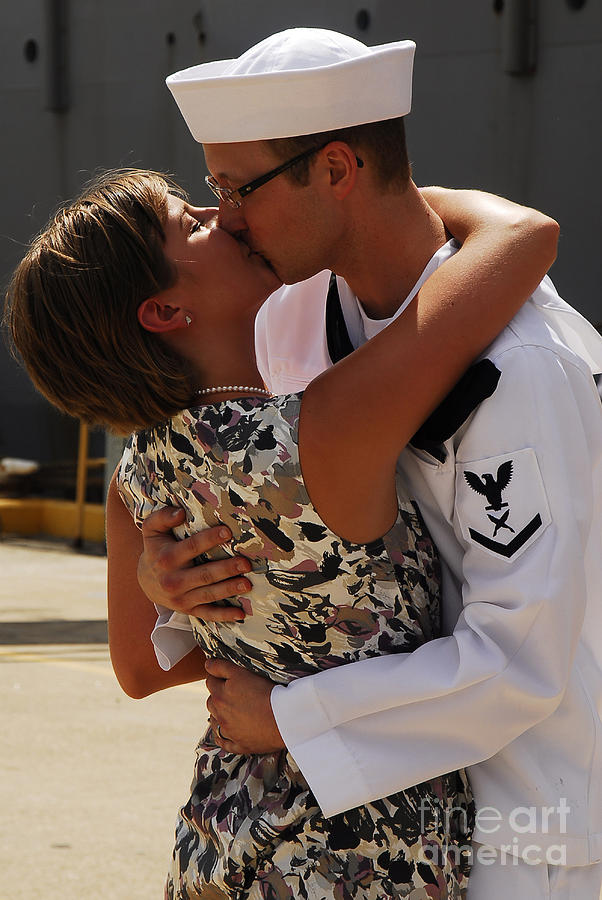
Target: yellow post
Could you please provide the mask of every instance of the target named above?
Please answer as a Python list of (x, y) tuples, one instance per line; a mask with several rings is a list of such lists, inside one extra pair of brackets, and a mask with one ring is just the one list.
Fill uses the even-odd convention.
[(88, 461), (88, 454), (89, 434), (88, 427), (84, 422), (80, 421), (79, 432), (78, 457), (76, 479), (76, 495), (77, 527), (76, 534), (74, 538), (74, 547), (81, 547), (83, 541), (86, 492)]

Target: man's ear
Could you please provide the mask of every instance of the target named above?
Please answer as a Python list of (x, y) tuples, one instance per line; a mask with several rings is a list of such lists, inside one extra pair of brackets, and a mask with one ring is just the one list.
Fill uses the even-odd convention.
[(173, 306), (158, 297), (145, 299), (137, 308), (137, 317), (140, 324), (145, 330), (155, 333), (164, 333), (187, 327), (186, 316), (186, 311), (178, 306)]
[(352, 189), (356, 181), (358, 170), (358, 160), (355, 153), (349, 145), (342, 141), (334, 141), (327, 145), (326, 156), (330, 171), (330, 183), (340, 199), (346, 196)]

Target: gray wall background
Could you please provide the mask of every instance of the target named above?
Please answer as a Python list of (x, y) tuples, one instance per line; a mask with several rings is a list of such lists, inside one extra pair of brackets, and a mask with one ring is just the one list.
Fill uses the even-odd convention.
[[(145, 166), (173, 172), (200, 202), (205, 197), (203, 156), (184, 125), (163, 81), (168, 73), (201, 61), (234, 56), (270, 33), (290, 26), (311, 25), (344, 31), (371, 45), (409, 37), (417, 42), (413, 111), (408, 120), (408, 138), (416, 182), (484, 188), (547, 211), (561, 222), (560, 256), (551, 273), (562, 295), (596, 323), (602, 321), (600, 231), (601, 182), (602, 6), (598, 0), (411, 0), (304, 0), (298, 3), (273, 0), (23, 0), (16, 4), (4, 0), (0, 41), (0, 110), (2, 125), (0, 231), (0, 277), (5, 285), (26, 244), (59, 202), (74, 195), (96, 169), (112, 166)], [(16, 363), (0, 348), (0, 455), (53, 460), (75, 456), (77, 426), (36, 395)], [(508, 71), (523, 66), (528, 72), (516, 75)]]

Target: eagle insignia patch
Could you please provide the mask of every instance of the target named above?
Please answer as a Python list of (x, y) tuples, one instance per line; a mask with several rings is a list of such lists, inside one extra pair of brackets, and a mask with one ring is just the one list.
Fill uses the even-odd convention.
[(456, 464), (456, 509), (464, 538), (469, 543), (477, 545), (489, 553), (509, 561), (515, 560), (543, 533), (551, 521), (548, 503), (535, 452), (529, 448), (496, 457)]

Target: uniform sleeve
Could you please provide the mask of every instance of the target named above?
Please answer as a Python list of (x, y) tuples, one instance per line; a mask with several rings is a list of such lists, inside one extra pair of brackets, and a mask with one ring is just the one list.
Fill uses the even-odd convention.
[(330, 670), (274, 689), (272, 703), (278, 726), (289, 749), (309, 783), (325, 815), (330, 816), (452, 770), (488, 759), (518, 736), (550, 715), (561, 701), (583, 623), (586, 595), (586, 555), (592, 519), (594, 491), (600, 490), (602, 416), (591, 374), (571, 360), (541, 347), (512, 348), (495, 361), (503, 372), (497, 392), (478, 408), (457, 450), (454, 531), (463, 551), (463, 610), (452, 635), (431, 641), (411, 653), (381, 657)]
[(158, 614), (157, 620), (151, 634), (151, 640), (153, 644), (156, 658), (161, 669), (168, 671), (172, 668), (197, 646), (188, 616), (154, 604)]
[(262, 379), (268, 388), (272, 389), (272, 382), (269, 361), (269, 357), (267, 345), (269, 300), (263, 304), (258, 313), (255, 322), (255, 331), (254, 335), (257, 366)]

